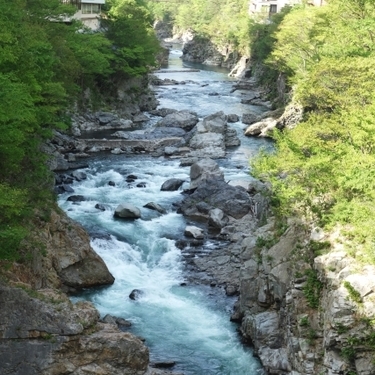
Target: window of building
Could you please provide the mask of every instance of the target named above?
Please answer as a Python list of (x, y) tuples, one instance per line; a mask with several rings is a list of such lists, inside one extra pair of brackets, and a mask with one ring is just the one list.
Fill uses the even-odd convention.
[(277, 5), (275, 4), (271, 4), (270, 7), (270, 11), (269, 9), (270, 14), (278, 13), (277, 12)]
[(99, 4), (91, 4), (83, 3), (82, 2), (81, 7), (82, 14), (95, 14), (100, 13), (101, 7), (101, 5)]

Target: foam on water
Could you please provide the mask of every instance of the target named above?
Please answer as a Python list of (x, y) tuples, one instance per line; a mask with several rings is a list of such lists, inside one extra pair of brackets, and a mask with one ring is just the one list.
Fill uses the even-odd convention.
[[(85, 196), (85, 201), (77, 203), (67, 201), (68, 193), (61, 195), (59, 201), (60, 205), (71, 217), (80, 222), (93, 233), (97, 230), (110, 234), (102, 238), (94, 238), (91, 242), (92, 246), (103, 259), (115, 278), (115, 283), (110, 287), (93, 291), (88, 291), (78, 298), (91, 300), (97, 307), (102, 315), (109, 314), (130, 320), (133, 324), (131, 331), (145, 338), (153, 360), (173, 360), (177, 362), (176, 371), (182, 371), (187, 375), (246, 375), (257, 374), (260, 367), (257, 361), (251, 356), (251, 352), (240, 344), (235, 327), (229, 320), (228, 303), (225, 296), (210, 296), (210, 291), (204, 287), (182, 286), (184, 277), (180, 250), (176, 248), (174, 239), (180, 237), (186, 225), (184, 218), (172, 210), (172, 203), (181, 199), (181, 191), (171, 192), (160, 191), (161, 184), (171, 176), (188, 180), (188, 169), (180, 168), (177, 162), (158, 160), (142, 157), (142, 159), (110, 160), (93, 162), (85, 171), (87, 179), (73, 184), (74, 193)], [(114, 219), (113, 214), (116, 207), (121, 202), (129, 202), (140, 207), (145, 218), (129, 221)], [(141, 207), (151, 200), (165, 207), (168, 212), (163, 216)], [(140, 289), (142, 293), (137, 300), (130, 300), (129, 295), (133, 289)], [(130, 173), (138, 177), (136, 181), (129, 184), (126, 180)], [(95, 203), (103, 204), (107, 209), (103, 212), (95, 209)], [(146, 188), (133, 187), (140, 181), (145, 182)], [(108, 185), (109, 180), (115, 182), (115, 186)]]
[[(186, 225), (184, 218), (173, 210), (173, 203), (182, 199), (181, 191), (169, 192), (160, 191), (161, 184), (171, 177), (189, 181), (189, 168), (181, 168), (178, 161), (150, 158), (145, 156), (135, 157), (113, 156), (107, 159), (94, 162), (86, 169), (87, 179), (73, 184), (74, 194), (83, 195), (86, 200), (77, 204), (66, 200), (71, 193), (65, 193), (59, 197), (59, 204), (71, 217), (81, 223), (93, 234), (100, 233), (92, 238), (92, 246), (104, 260), (115, 278), (115, 283), (111, 287), (86, 292), (77, 299), (91, 299), (102, 315), (109, 314), (130, 320), (132, 324), (131, 331), (145, 338), (152, 360), (175, 360), (177, 364), (174, 370), (189, 375), (252, 375), (264, 373), (258, 362), (253, 356), (250, 349), (241, 344), (234, 324), (229, 321), (230, 310), (234, 301), (203, 286), (183, 286), (184, 276), (180, 250), (175, 247), (175, 240), (181, 236)], [(220, 71), (210, 71), (201, 65), (199, 73), (160, 73), (159, 77), (186, 81), (185, 85), (157, 87), (160, 107), (195, 110), (201, 117), (222, 110), (227, 114), (234, 113), (240, 115), (251, 110), (261, 112), (259, 107), (240, 104), (241, 93), (230, 94), (233, 81)], [(230, 153), (231, 161), (220, 161), (226, 180), (251, 179), (249, 175), (248, 158), (256, 154), (263, 143), (266, 147), (268, 142), (245, 138), (241, 135), (242, 144), (248, 146), (235, 149)], [(119, 203), (130, 203), (140, 208), (143, 218), (132, 221), (117, 220), (112, 216)], [(167, 69), (173, 70), (198, 67), (195, 65), (183, 63), (180, 58), (181, 50), (173, 50), (171, 54), (171, 64)], [(147, 202), (154, 202), (166, 209), (167, 213), (163, 215), (143, 207)], [(134, 288), (143, 291), (137, 300), (130, 300), (129, 295)], [(231, 125), (240, 134), (245, 126), (239, 122)], [(106, 207), (103, 213), (94, 207), (98, 203)], [(130, 174), (138, 177), (133, 183), (126, 180)], [(136, 187), (141, 181), (146, 187)], [(109, 186), (108, 181), (114, 182), (115, 186)], [(206, 250), (215, 251), (213, 247)], [(211, 95), (216, 92), (220, 95)]]

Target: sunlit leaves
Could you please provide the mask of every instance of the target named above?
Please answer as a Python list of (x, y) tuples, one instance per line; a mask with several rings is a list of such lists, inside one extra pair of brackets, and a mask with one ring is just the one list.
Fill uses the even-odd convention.
[(113, 61), (113, 67), (115, 71), (124, 73), (125, 77), (142, 75), (147, 72), (150, 67), (155, 65), (155, 58), (156, 54), (159, 50), (159, 45), (151, 26), (151, 17), (148, 11), (142, 4), (142, 2), (134, 0), (113, 0), (108, 3), (111, 7), (108, 13), (108, 17), (103, 20), (103, 24), (106, 30), (105, 35), (112, 43), (112, 47), (114, 56)]

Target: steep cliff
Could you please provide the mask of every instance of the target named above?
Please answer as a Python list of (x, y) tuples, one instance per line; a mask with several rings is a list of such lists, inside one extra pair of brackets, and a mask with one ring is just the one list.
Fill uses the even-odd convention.
[(369, 375), (375, 372), (375, 348), (374, 341), (375, 331), (372, 323), (375, 309), (375, 267), (358, 263), (343, 249), (342, 240), (337, 234), (328, 236), (319, 230), (313, 230), (310, 234), (302, 223), (295, 222), (290, 224), (284, 233), (278, 238), (277, 226), (269, 227), (267, 231), (253, 233), (255, 237), (244, 239), (242, 243), (242, 251), (248, 258), (241, 267), (240, 284), (240, 314), (242, 318), (241, 331), (253, 344), (266, 369), (271, 374), (348, 374)]
[(52, 212), (49, 220), (44, 221), (35, 217), (35, 231), (25, 245), (32, 253), (32, 261), (21, 264), (13, 264), (11, 269), (3, 269), (1, 273), (0, 292), (0, 373), (29, 375), (88, 374), (122, 374), (142, 375), (148, 370), (148, 350), (140, 339), (129, 333), (120, 331), (117, 325), (99, 322), (99, 312), (88, 302), (71, 303), (64, 291), (74, 291), (88, 287), (113, 284), (114, 280), (103, 261), (91, 248), (88, 235), (82, 227), (70, 219), (57, 209)]

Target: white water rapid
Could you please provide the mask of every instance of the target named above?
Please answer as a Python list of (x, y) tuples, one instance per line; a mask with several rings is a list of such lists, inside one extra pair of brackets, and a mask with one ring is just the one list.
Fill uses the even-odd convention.
[[(74, 194), (83, 195), (86, 200), (78, 203), (67, 201), (68, 192), (59, 196), (59, 204), (68, 215), (83, 225), (92, 236), (92, 246), (104, 260), (116, 280), (112, 286), (85, 292), (75, 299), (86, 299), (92, 301), (103, 316), (109, 314), (132, 321), (131, 332), (143, 337), (150, 350), (151, 361), (176, 361), (173, 371), (189, 375), (255, 375), (264, 373), (261, 366), (253, 356), (251, 350), (242, 344), (235, 325), (229, 319), (234, 300), (227, 297), (221, 288), (185, 284), (184, 267), (180, 251), (175, 245), (175, 240), (182, 237), (185, 226), (185, 219), (174, 211), (173, 203), (182, 199), (181, 191), (171, 192), (161, 191), (160, 186), (171, 177), (189, 181), (189, 168), (179, 167), (179, 161), (140, 155), (131, 157), (120, 155), (116, 156), (100, 156), (90, 162), (90, 167), (83, 170), (87, 175), (87, 179), (73, 184)], [(160, 106), (179, 109), (194, 109), (202, 117), (222, 109), (226, 114), (233, 113), (241, 114), (247, 109), (239, 103), (239, 98), (229, 94), (232, 84), (223, 73), (205, 70), (194, 73), (162, 73), (159, 77), (205, 83), (205, 87), (192, 83), (158, 89)], [(220, 162), (227, 180), (250, 178), (248, 171), (248, 158), (257, 153), (261, 145), (267, 145), (267, 141), (257, 141), (246, 139), (243, 146), (231, 152), (228, 160)], [(127, 221), (114, 219), (113, 214), (117, 205), (126, 202), (141, 208), (142, 219)], [(168, 211), (163, 215), (143, 207), (147, 202), (156, 202)], [(178, 57), (179, 52), (175, 51), (172, 55), (170, 70), (183, 67)], [(129, 295), (134, 288), (143, 291), (137, 300), (130, 300)], [(232, 124), (242, 134), (243, 124)], [(105, 212), (95, 208), (95, 204), (102, 204)], [(216, 97), (207, 94), (213, 91), (222, 93)], [(129, 181), (128, 175), (134, 175), (133, 181)]]

